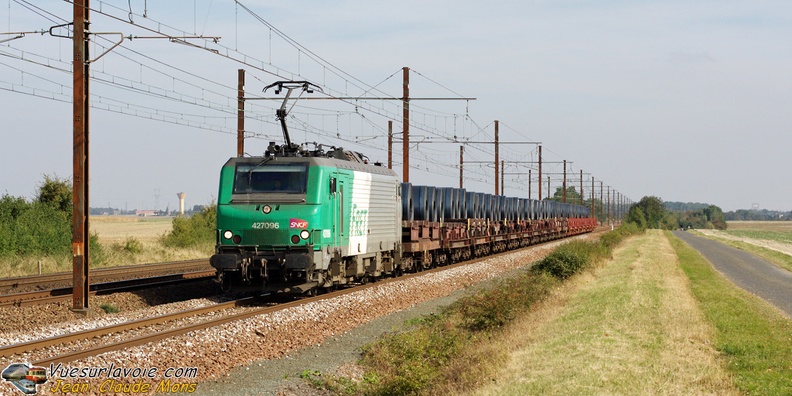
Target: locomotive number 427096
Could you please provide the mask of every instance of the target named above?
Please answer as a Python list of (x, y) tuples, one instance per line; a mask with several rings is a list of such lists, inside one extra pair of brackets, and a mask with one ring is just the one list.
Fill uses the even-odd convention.
[(256, 229), (279, 229), (280, 227), (279, 223), (275, 222), (254, 222), (251, 227), (251, 228)]

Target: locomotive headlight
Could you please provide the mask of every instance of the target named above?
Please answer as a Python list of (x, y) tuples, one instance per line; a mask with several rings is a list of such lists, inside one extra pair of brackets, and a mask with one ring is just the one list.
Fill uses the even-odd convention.
[(272, 210), (271, 206), (267, 205), (264, 205), (262, 208), (262, 212), (265, 214), (269, 214)]
[(232, 231), (228, 230), (226, 230), (225, 232), (224, 230), (223, 237), (226, 239), (231, 239), (233, 235)]
[(310, 235), (310, 232), (307, 230), (302, 230), (300, 233), (300, 237), (304, 240), (308, 239)]

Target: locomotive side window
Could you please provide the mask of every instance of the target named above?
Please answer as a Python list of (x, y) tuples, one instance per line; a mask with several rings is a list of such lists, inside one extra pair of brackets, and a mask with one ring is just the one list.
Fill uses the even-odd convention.
[(305, 194), (307, 182), (307, 168), (306, 164), (296, 164), (260, 165), (239, 163), (236, 168), (233, 194), (269, 193)]

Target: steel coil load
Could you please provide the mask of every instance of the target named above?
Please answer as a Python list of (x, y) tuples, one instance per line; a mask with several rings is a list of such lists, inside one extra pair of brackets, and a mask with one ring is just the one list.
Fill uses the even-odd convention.
[(534, 210), (534, 206), (535, 208), (536, 201), (531, 199), (528, 199), (526, 203), (525, 210), (525, 218), (528, 220), (536, 220), (536, 216)]
[(457, 189), (457, 201), (458, 205), (457, 209), (458, 219), (462, 219), (466, 217), (467, 211), (467, 202), (468, 202), (466, 189)]
[(486, 218), (491, 211), (491, 202), (490, 195), (485, 193), (479, 193), (479, 203), (480, 201), (479, 210), (476, 217), (480, 218)]
[(444, 209), (444, 189), (442, 188), (433, 187), (435, 190), (435, 194), (433, 210), (433, 222), (442, 222), (445, 216)]
[(490, 213), (488, 217), (491, 221), (501, 221), (501, 201), (499, 195), (490, 195), (491, 199), (490, 209)]
[(414, 209), (412, 187), (411, 183), (401, 183), (402, 212), (402, 221), (414, 221)]
[(474, 192), (466, 192), (465, 194), (466, 208), (466, 212), (465, 210), (466, 217), (470, 219), (474, 219), (478, 217), (478, 213), (480, 205), (479, 197), (478, 193)]
[(517, 201), (517, 205), (516, 212), (517, 220), (526, 220), (525, 212), (525, 208), (527, 204), (528, 199), (518, 198)]
[(443, 201), (444, 217), (445, 220), (456, 219), (458, 218), (457, 210), (456, 197), (456, 189), (452, 188), (442, 188)]
[(414, 218), (416, 220), (428, 220), (430, 216), (431, 216), (429, 212), (430, 206), (428, 200), (428, 186), (413, 186), (412, 189), (413, 196)]
[(521, 218), (520, 211), (520, 203), (521, 199), (519, 198), (510, 198), (511, 204), (511, 209), (510, 207), (512, 220), (517, 220)]

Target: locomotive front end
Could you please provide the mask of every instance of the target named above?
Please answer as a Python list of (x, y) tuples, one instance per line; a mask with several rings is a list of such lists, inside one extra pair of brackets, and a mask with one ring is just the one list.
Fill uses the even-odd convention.
[(302, 292), (315, 287), (321, 279), (314, 277), (316, 266), (322, 267), (327, 260), (322, 246), (331, 235), (327, 222), (322, 217), (322, 198), (318, 187), (325, 178), (321, 169), (306, 158), (269, 158), (235, 158), (228, 161), (221, 172), (217, 214), (217, 242), (215, 255), (211, 256), (210, 263), (218, 272), (218, 276), (224, 289), (229, 290), (231, 283), (268, 287), (276, 286), (280, 289)]

